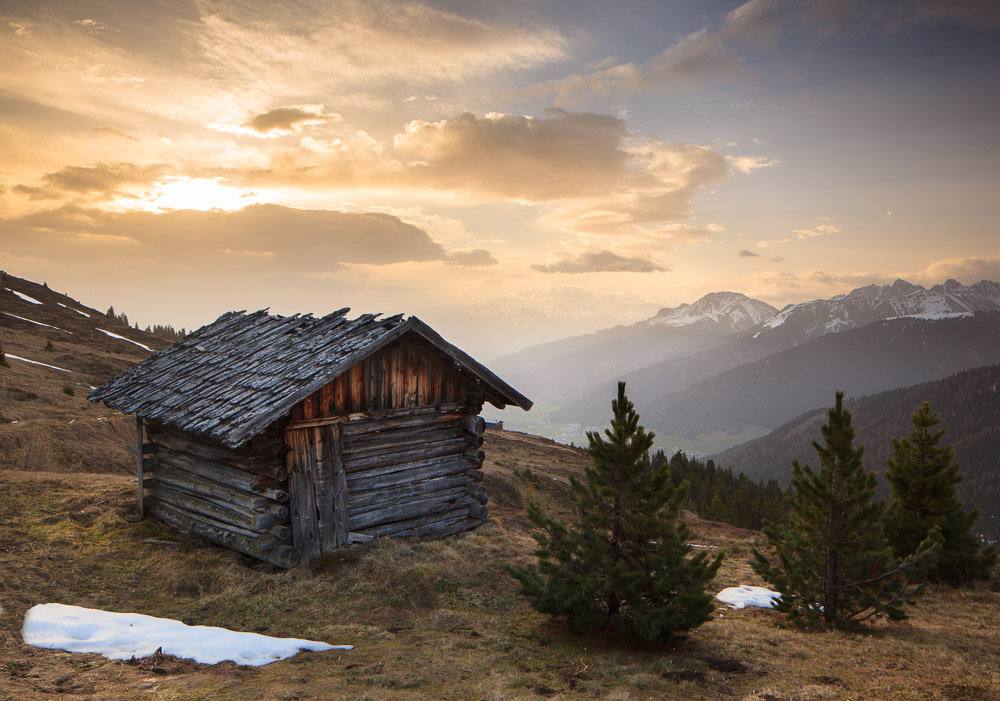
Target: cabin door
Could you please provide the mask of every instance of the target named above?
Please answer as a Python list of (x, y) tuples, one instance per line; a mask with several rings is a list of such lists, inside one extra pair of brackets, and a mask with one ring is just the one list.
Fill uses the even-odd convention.
[(348, 536), (347, 489), (341, 454), (342, 437), (340, 424), (286, 430), (286, 443), (291, 447), (289, 471), (289, 497), (294, 545), (298, 550), (301, 562), (310, 562), (346, 544)]

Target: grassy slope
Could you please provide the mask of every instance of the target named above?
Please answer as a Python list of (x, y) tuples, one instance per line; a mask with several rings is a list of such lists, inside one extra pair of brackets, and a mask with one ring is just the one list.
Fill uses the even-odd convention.
[[(532, 545), (522, 507), (527, 496), (564, 513), (566, 479), (586, 465), (584, 454), (523, 433), (488, 434), (486, 470), (493, 519), (478, 530), (454, 538), (420, 543), (389, 541), (331, 556), (312, 567), (283, 573), (147, 521), (135, 522), (134, 484), (127, 476), (14, 471), (0, 472), (0, 606), (0, 698), (45, 698), (54, 693), (96, 694), (101, 698), (373, 698), (513, 699), (518, 698), (705, 699), (723, 697), (753, 699), (826, 698), (1000, 699), (1000, 594), (986, 590), (962, 591), (934, 588), (905, 623), (881, 624), (863, 633), (804, 633), (781, 627), (776, 613), (754, 609), (721, 612), (679, 648), (640, 648), (598, 635), (571, 636), (560, 624), (532, 611), (516, 594), (503, 564), (531, 562)], [(357, 645), (355, 652), (308, 653), (261, 668), (240, 668), (231, 663), (209, 666), (168, 658), (127, 665), (100, 657), (34, 649), (22, 644), (19, 631), (24, 612), (33, 604), (50, 601), (178, 618), (186, 622)], [(749, 548), (761, 545), (759, 534), (692, 518), (694, 542), (725, 548), (728, 558), (713, 588), (758, 582), (748, 567)]]
[[(565, 514), (565, 482), (587, 464), (585, 454), (541, 438), (509, 432), (488, 434), (486, 470), (492, 520), (476, 531), (445, 540), (417, 543), (390, 541), (333, 555), (315, 566), (284, 573), (148, 521), (137, 522), (131, 462), (132, 421), (84, 402), (85, 391), (145, 356), (139, 348), (96, 332), (87, 318), (58, 306), (59, 301), (89, 313), (97, 313), (41, 286), (11, 277), (5, 284), (46, 303), (33, 306), (0, 289), (0, 309), (75, 332), (72, 336), (0, 315), (0, 341), (7, 352), (71, 369), (69, 374), (16, 362), (0, 372), (0, 412), (19, 423), (0, 425), (0, 699), (40, 699), (67, 692), (104, 699), (389, 698), (502, 699), (526, 698), (703, 699), (726, 697), (752, 699), (835, 698), (1000, 699), (1000, 595), (985, 588), (968, 592), (934, 588), (905, 623), (882, 624), (867, 632), (808, 634), (782, 628), (773, 611), (723, 611), (678, 648), (639, 649), (599, 635), (573, 636), (523, 603), (502, 566), (530, 563), (533, 546), (523, 508), (528, 497)], [(357, 645), (355, 652), (308, 653), (261, 668), (241, 668), (231, 663), (209, 666), (164, 657), (133, 664), (25, 646), (19, 634), (24, 614), (35, 603), (56, 602), (177, 618), (186, 622)], [(763, 545), (758, 534), (692, 518), (694, 542), (723, 548), (728, 555), (713, 589), (744, 583), (760, 584), (747, 565), (750, 548)], [(162, 342), (104, 319), (101, 326), (158, 348)], [(81, 390), (70, 396), (61, 391), (68, 384)], [(57, 350), (43, 350), (48, 339)]]
[[(0, 283), (0, 342), (5, 353), (65, 369), (68, 373), (10, 358), (7, 367), (0, 367), (0, 469), (47, 469), (56, 464), (60, 471), (131, 472), (134, 459), (124, 447), (134, 437), (134, 420), (86, 401), (89, 391), (148, 356), (149, 352), (136, 345), (101, 333), (98, 328), (129, 338), (156, 350), (167, 345), (167, 341), (127, 326), (67, 296), (43, 286), (8, 274)], [(16, 290), (42, 303), (33, 305), (7, 290)]]

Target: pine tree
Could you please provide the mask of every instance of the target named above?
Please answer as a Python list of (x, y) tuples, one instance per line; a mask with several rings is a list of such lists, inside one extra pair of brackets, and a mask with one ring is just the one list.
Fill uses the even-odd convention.
[(932, 411), (927, 401), (910, 417), (914, 428), (908, 436), (892, 440), (893, 457), (887, 460), (886, 478), (890, 485), (893, 499), (884, 516), (885, 532), (898, 558), (914, 553), (930, 531), (936, 526), (941, 528), (944, 544), (939, 561), (929, 574), (932, 580), (956, 585), (989, 578), (989, 570), (997, 558), (993, 548), (983, 550), (980, 542), (971, 531), (979, 516), (978, 509), (967, 513), (955, 493), (955, 488), (962, 480), (959, 464), (954, 462), (955, 454), (952, 445), (941, 446), (944, 429), (933, 430), (941, 422), (938, 414)]
[(113, 319), (117, 317), (113, 306), (109, 306), (108, 310), (106, 312), (106, 316)]
[(843, 392), (837, 391), (835, 405), (828, 413), (828, 423), (822, 427), (824, 445), (813, 442), (822, 466), (818, 474), (793, 460), (793, 488), (787, 525), (778, 526), (768, 521), (762, 530), (778, 556), (775, 564), (755, 550), (753, 568), (783, 594), (776, 606), (791, 619), (807, 625), (843, 625), (881, 616), (896, 620), (906, 617), (902, 606), (913, 602), (926, 585), (926, 574), (940, 551), (940, 531), (936, 531), (916, 549), (916, 554), (902, 561), (894, 558), (881, 526), (883, 503), (875, 500), (877, 476), (862, 465), (863, 447), (855, 448), (851, 413), (843, 407)]
[(2, 345), (0, 345), (0, 367), (10, 367), (2, 348)]
[(668, 644), (685, 638), (682, 632), (692, 630), (709, 619), (714, 606), (704, 587), (715, 577), (723, 555), (710, 560), (704, 551), (689, 557), (692, 547), (686, 543), (689, 532), (677, 519), (686, 494), (686, 484), (676, 489), (670, 482), (669, 466), (664, 462), (655, 468), (648, 457), (654, 436), (639, 425), (639, 416), (625, 394), (625, 382), (619, 382), (617, 399), (612, 402), (613, 420), (603, 434), (587, 432), (593, 465), (585, 470), (585, 482), (571, 477), (569, 494), (576, 521), (570, 524), (545, 514), (537, 503), (529, 503), (528, 516), (541, 531), (533, 535), (538, 545), (538, 568), (507, 569), (521, 584), (519, 591), (538, 612), (565, 616), (571, 631), (606, 628), (639, 640)]

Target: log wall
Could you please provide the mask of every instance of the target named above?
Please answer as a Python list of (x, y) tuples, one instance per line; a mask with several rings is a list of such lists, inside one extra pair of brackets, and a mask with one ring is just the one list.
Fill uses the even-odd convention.
[(288, 504), (287, 473), (284, 463), (284, 444), (278, 431), (266, 433), (237, 450), (153, 423), (147, 423), (144, 450), (144, 470), (152, 487), (151, 495), (146, 498), (146, 508), (159, 519), (175, 527), (204, 537), (216, 543), (286, 568), (294, 566), (299, 560), (298, 550), (292, 546), (291, 516)]
[(475, 527), (488, 518), (487, 497), (482, 483), (483, 441), (484, 421), (477, 415), (482, 405), (477, 401), (408, 408), (329, 419), (307, 419), (287, 424), (286, 441), (292, 448), (287, 457), (292, 506), (292, 530), (301, 561), (312, 561), (342, 544), (364, 542), (383, 536), (445, 536)]

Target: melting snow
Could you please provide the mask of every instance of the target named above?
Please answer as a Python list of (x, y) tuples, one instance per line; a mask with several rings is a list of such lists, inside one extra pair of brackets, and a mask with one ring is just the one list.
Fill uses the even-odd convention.
[(162, 653), (193, 660), (205, 664), (216, 664), (229, 659), (239, 665), (260, 666), (295, 655), (301, 650), (323, 651), (334, 649), (353, 649), (352, 645), (337, 645), (292, 638), (279, 638), (206, 626), (189, 626), (179, 621), (132, 613), (116, 613), (68, 605), (49, 603), (34, 606), (26, 613), (22, 633), (25, 642), (35, 647), (83, 653), (98, 653), (115, 660), (146, 657), (161, 649)]
[(734, 609), (740, 609), (750, 606), (766, 608), (772, 608), (776, 600), (782, 594), (757, 586), (742, 585), (738, 587), (730, 587), (722, 590), (715, 596), (719, 600), (730, 605)]
[(62, 331), (68, 333), (72, 334), (72, 332), (67, 331), (58, 327), (36, 321), (7, 312), (3, 312), (5, 315), (34, 324)]
[(46, 367), (57, 370), (65, 372), (70, 372), (70, 370), (55, 366), (36, 361), (31, 360), (14, 355), (9, 354), (5, 354), (6, 358), (18, 360), (28, 363)]
[(146, 350), (152, 352), (152, 349), (145, 345), (109, 331), (102, 329), (98, 328), (97, 330), (107, 335), (107, 336), (123, 340), (134, 344), (141, 347)]
[(43, 303), (29, 296), (15, 290), (8, 288), (4, 288), (8, 291), (12, 293), (23, 300), (33, 304), (41, 305)]
[(68, 309), (88, 318), (90, 318), (91, 315), (85, 312), (69, 307), (67, 305), (60, 303), (56, 303), (62, 307)]

